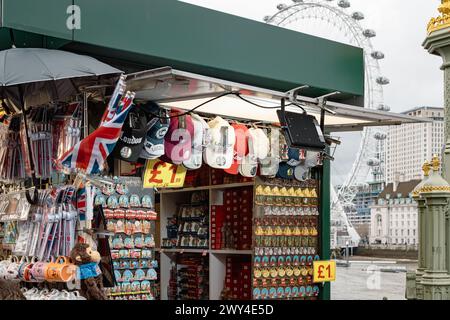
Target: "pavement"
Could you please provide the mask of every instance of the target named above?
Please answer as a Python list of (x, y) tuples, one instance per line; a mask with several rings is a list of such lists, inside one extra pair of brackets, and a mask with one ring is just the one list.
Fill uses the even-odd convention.
[(337, 266), (336, 281), (331, 284), (331, 300), (383, 300), (385, 297), (389, 300), (405, 300), (406, 276), (406, 272), (384, 272), (380, 270), (387, 270), (385, 266), (392, 266), (399, 269), (413, 270), (417, 268), (417, 261), (411, 260), (381, 259), (361, 257), (352, 257), (350, 267)]

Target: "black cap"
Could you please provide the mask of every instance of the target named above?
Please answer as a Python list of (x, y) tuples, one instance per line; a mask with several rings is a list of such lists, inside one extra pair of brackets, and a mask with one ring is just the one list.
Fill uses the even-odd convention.
[(128, 162), (137, 162), (143, 148), (147, 131), (147, 115), (141, 108), (134, 106), (129, 112), (122, 129), (122, 134), (117, 143), (113, 153), (116, 158)]

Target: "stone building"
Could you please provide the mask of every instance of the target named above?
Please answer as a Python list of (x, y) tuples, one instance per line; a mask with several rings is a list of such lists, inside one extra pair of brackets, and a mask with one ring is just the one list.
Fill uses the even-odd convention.
[(371, 205), (371, 218), (369, 244), (384, 245), (390, 248), (395, 248), (400, 246), (415, 249), (418, 243), (418, 209), (417, 204), (412, 197), (412, 192), (416, 186), (420, 183), (420, 180), (412, 180), (404, 182), (397, 182), (388, 184), (380, 194), (373, 205)]

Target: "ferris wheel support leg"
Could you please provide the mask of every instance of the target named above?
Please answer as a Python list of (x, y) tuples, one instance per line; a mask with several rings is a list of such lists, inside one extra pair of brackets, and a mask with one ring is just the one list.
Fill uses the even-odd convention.
[[(325, 159), (323, 163), (322, 169), (319, 173), (321, 176), (319, 181), (321, 181), (320, 190), (321, 197), (320, 208), (320, 225), (321, 235), (320, 239), (321, 255), (321, 260), (329, 260), (331, 255), (330, 250), (331, 238), (330, 240), (331, 230), (330, 226), (331, 218), (331, 167), (330, 160)], [(330, 283), (325, 283), (324, 286), (320, 292), (320, 298), (323, 300), (331, 300), (331, 292)], [(327, 149), (327, 153), (329, 152)]]

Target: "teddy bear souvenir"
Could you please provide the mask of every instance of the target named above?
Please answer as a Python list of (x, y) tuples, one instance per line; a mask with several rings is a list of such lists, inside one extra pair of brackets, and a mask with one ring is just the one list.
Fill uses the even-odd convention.
[(79, 267), (78, 278), (81, 282), (81, 295), (88, 300), (108, 300), (103, 290), (103, 284), (102, 273), (99, 267), (101, 257), (98, 251), (93, 250), (90, 245), (82, 243), (77, 243), (71, 251), (70, 256), (74, 264)]

